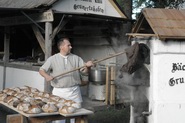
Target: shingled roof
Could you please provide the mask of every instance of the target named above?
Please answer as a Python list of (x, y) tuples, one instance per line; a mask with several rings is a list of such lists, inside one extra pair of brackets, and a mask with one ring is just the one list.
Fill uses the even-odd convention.
[(144, 10), (143, 8), (141, 15), (137, 21), (132, 31), (132, 37), (135, 33), (135, 35), (156, 36), (161, 39), (185, 39), (185, 10), (167, 9), (149, 8), (145, 8)]
[(11, 9), (24, 9), (22, 8), (27, 9), (31, 9), (36, 8), (42, 6), (49, 6), (53, 4), (53, 3), (57, 1), (58, 0), (0, 0), (0, 9), (6, 8), (6, 9), (10, 8)]

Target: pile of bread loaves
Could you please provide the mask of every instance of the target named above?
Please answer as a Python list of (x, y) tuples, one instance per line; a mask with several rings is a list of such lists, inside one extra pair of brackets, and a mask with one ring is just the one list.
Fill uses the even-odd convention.
[(51, 94), (44, 92), (39, 91), (38, 89), (27, 86), (22, 87), (8, 88), (7, 88), (1, 91), (0, 92), (0, 101), (2, 101), (10, 106), (12, 106), (18, 110), (23, 112), (26, 113), (32, 114), (45, 113), (51, 113), (58, 112), (61, 114), (70, 114), (75, 112), (79, 107), (79, 105), (73, 101), (71, 100), (67, 100)]

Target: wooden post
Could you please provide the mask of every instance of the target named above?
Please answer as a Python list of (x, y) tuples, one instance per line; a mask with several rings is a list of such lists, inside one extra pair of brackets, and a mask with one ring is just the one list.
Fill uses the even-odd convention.
[(105, 102), (108, 106), (109, 102), (109, 93), (110, 87), (110, 83), (109, 78), (110, 80), (109, 73), (109, 66), (106, 66), (106, 95)]
[(7, 62), (9, 62), (9, 56), (10, 52), (9, 54), (10, 50), (9, 52), (10, 38), (10, 27), (5, 27), (4, 40), (4, 66), (3, 81), (3, 90), (5, 88), (6, 76), (6, 70)]
[(52, 54), (52, 23), (50, 22), (46, 22), (45, 25), (45, 51), (46, 49), (45, 56), (45, 60), (49, 58)]
[(110, 84), (111, 82), (110, 89), (110, 104), (113, 105), (115, 104), (116, 97), (115, 96), (116, 91), (115, 82), (114, 83), (115, 79), (115, 67), (113, 66), (111, 66), (111, 80)]
[[(52, 23), (50, 22), (46, 22), (45, 25), (45, 60), (47, 60), (52, 54)], [(45, 85), (44, 90), (47, 92), (51, 92), (51, 87), (50, 82), (45, 82)]]

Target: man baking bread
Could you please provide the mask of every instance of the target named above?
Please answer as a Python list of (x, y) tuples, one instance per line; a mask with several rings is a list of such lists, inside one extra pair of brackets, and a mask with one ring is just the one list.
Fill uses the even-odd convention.
[[(80, 109), (81, 107), (82, 99), (79, 84), (80, 86), (81, 80), (81, 76), (80, 78), (81, 73), (87, 73), (89, 67), (93, 66), (93, 62), (91, 61), (86, 62), (86, 63), (78, 56), (71, 53), (72, 46), (68, 38), (63, 38), (59, 40), (57, 45), (60, 52), (48, 58), (44, 64), (41, 67), (39, 71), (39, 72), (48, 82), (51, 81), (51, 86), (53, 86), (53, 91), (51, 92), (55, 95), (59, 96), (68, 100), (72, 100), (78, 103)], [(62, 73), (72, 70), (79, 67), (86, 65), (85, 66), (83, 69), (72, 72), (62, 76), (58, 77), (54, 79), (53, 77), (61, 74)]]

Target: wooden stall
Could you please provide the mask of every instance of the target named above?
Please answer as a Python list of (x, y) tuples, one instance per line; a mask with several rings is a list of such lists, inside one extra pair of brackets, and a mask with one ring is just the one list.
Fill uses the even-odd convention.
[[(0, 64), (1, 64), (0, 71), (2, 71), (1, 77), (3, 82), (0, 84), (0, 88), (3, 89), (6, 87), (15, 86), (23, 86), (23, 84), (30, 86), (37, 87), (42, 90), (50, 91), (50, 85), (44, 82), (44, 79), (36, 74), (39, 68), (48, 57), (57, 52), (56, 44), (56, 40), (60, 37), (66, 35), (70, 37), (77, 46), (74, 46), (74, 52), (78, 51), (77, 47), (81, 46), (85, 43), (78, 43), (78, 39), (83, 39), (92, 40), (90, 44), (94, 44), (95, 40), (99, 40), (97, 44), (102, 45), (106, 41), (105, 45), (109, 45), (110, 35), (118, 32), (113, 32), (114, 28), (115, 28), (126, 21), (126, 17), (119, 7), (117, 3), (113, 0), (105, 1), (107, 0), (102, 0), (96, 3), (93, 1), (86, 2), (82, 1), (55, 0), (49, 1), (39, 0), (40, 5), (36, 4), (38, 3), (19, 0), (17, 3), (6, 4), (6, 1), (2, 1), (0, 13), (1, 15), (0, 24), (2, 37), (1, 42), (5, 46), (0, 49), (4, 54), (2, 57)], [(80, 6), (86, 7), (89, 11), (83, 10)], [(27, 79), (27, 76), (32, 76), (32, 79)], [(84, 59), (87, 60), (89, 55), (86, 55)], [(115, 52), (111, 49), (111, 55)], [(18, 77), (22, 74), (22, 80)], [(32, 61), (34, 56), (34, 62), (29, 62)], [(98, 54), (91, 54), (95, 56)], [(22, 2), (24, 4), (18, 4)], [(70, 6), (67, 9), (66, 6)], [(7, 77), (11, 75), (11, 78)], [(17, 72), (10, 72), (15, 71)], [(93, 8), (94, 6), (95, 10)]]
[[(17, 0), (16, 2), (12, 2), (12, 0), (2, 0), (0, 7), (0, 53), (0, 90), (11, 87), (20, 87), (25, 85), (33, 87), (46, 92), (51, 92), (51, 88), (50, 83), (45, 82), (44, 78), (39, 75), (38, 71), (43, 62), (52, 55), (57, 52), (56, 43), (57, 39), (63, 36), (69, 36), (72, 40), (72, 46), (74, 43), (74, 53), (80, 54), (82, 49), (86, 52), (84, 56), (82, 56), (84, 60), (95, 58), (100, 58), (103, 56), (108, 56), (115, 53), (115, 52), (111, 45), (111, 36), (119, 35), (119, 31), (122, 24), (127, 22), (127, 18), (124, 13), (120, 8), (115, 0), (86, 1), (66, 0), (39, 0), (35, 1), (23, 0)], [(111, 78), (111, 89), (115, 91), (113, 80), (115, 78)], [(116, 58), (104, 63), (104, 64), (108, 64), (111, 62), (116, 62)], [(25, 117), (31, 117), (19, 112), (22, 118)], [(13, 116), (8, 116), (11, 123), (11, 121)], [(111, 98), (115, 98), (115, 96), (112, 92)], [(78, 118), (85, 115), (78, 114)], [(88, 86), (84, 93), (87, 94)], [(115, 100), (111, 100), (113, 104)], [(102, 101), (100, 103), (104, 105)], [(98, 103), (92, 103), (96, 105)]]

